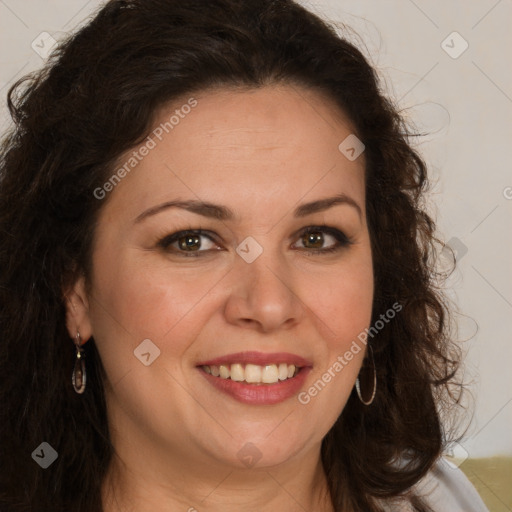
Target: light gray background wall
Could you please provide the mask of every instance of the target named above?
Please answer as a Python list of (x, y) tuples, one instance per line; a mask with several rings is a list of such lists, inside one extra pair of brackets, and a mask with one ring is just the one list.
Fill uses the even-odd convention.
[[(450, 297), (456, 300), (463, 315), (458, 316), (459, 337), (465, 340), (467, 374), (475, 400), (475, 415), (464, 440), (454, 449), (455, 455), (475, 457), (503, 454), (512, 455), (512, 242), (512, 177), (510, 159), (512, 140), (512, 72), (510, 49), (512, 45), (512, 0), (451, 1), (441, 0), (302, 0), (302, 4), (328, 19), (350, 25), (360, 37), (356, 42), (378, 69), (388, 92), (420, 130), (429, 132), (417, 146), (429, 164), (435, 185), (430, 196), (430, 211), (437, 220), (440, 236), (458, 253), (458, 267), (447, 283)], [(53, 38), (57, 41), (84, 21), (102, 3), (97, 0), (0, 0), (0, 60), (1, 130), (8, 125), (5, 98), (9, 85), (22, 75), (41, 66)]]

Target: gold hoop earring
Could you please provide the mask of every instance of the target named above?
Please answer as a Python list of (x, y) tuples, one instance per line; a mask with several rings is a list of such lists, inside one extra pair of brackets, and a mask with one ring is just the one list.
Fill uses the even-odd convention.
[[(368, 400), (364, 400), (362, 396), (359, 375), (357, 378), (355, 384), (356, 390), (359, 398), (362, 403), (367, 406), (371, 404), (375, 398), (377, 386), (377, 382), (376, 369), (374, 360), (372, 347), (369, 344), (368, 347), (370, 354), (373, 370), (373, 390), (371, 396)], [(366, 379), (367, 382), (370, 379)]]
[(74, 389), (76, 393), (81, 394), (85, 391), (86, 383), (86, 370), (84, 356), (84, 350), (81, 346), (81, 337), (77, 329), (77, 332), (74, 342), (76, 347), (76, 356), (75, 363), (72, 375), (72, 382)]

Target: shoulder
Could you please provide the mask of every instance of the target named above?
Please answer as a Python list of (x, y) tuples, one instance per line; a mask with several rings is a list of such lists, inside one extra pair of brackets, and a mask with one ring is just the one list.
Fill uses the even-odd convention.
[[(428, 473), (411, 489), (424, 500), (434, 512), (489, 512), (476, 490), (462, 471), (445, 458), (440, 458)], [(413, 512), (412, 506), (403, 500), (394, 500), (383, 505), (385, 511)]]
[(425, 498), (434, 511), (465, 512), (489, 512), (478, 493), (464, 473), (456, 466), (444, 458), (440, 458), (427, 475), (415, 486), (415, 490)]

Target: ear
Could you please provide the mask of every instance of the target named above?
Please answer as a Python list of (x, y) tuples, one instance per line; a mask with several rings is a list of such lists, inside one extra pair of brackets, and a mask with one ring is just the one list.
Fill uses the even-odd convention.
[(90, 319), (89, 302), (86, 291), (85, 280), (85, 276), (81, 275), (70, 288), (64, 291), (64, 295), (66, 311), (66, 324), (70, 337), (74, 340), (78, 331), (84, 344), (92, 335), (92, 327)]

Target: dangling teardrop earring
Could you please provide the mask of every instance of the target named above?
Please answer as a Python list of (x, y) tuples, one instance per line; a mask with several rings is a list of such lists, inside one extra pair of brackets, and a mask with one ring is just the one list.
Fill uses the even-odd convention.
[[(366, 400), (363, 398), (360, 387), (360, 377), (358, 376), (355, 383), (357, 394), (360, 400), (363, 404), (367, 406), (371, 404), (375, 398), (377, 386), (376, 368), (374, 360), (372, 347), (369, 344), (368, 346), (371, 362), (373, 369), (373, 374), (370, 378), (366, 377), (366, 383), (372, 382), (372, 390), (370, 398)], [(364, 370), (363, 372), (363, 378), (364, 376)]]
[(74, 341), (76, 348), (76, 356), (75, 363), (72, 376), (72, 382), (74, 389), (76, 393), (81, 394), (85, 391), (86, 383), (86, 370), (84, 356), (84, 350), (81, 346), (81, 338), (79, 333), (77, 329), (77, 333)]

